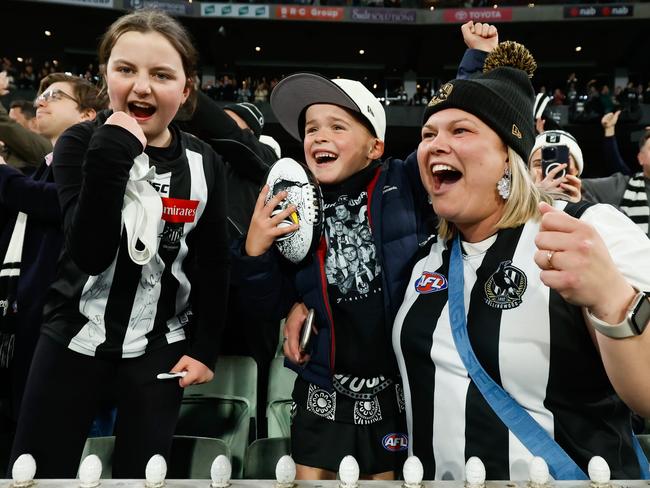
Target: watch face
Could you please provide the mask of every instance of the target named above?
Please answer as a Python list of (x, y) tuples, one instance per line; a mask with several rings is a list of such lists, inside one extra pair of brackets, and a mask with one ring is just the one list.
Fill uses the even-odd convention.
[(640, 334), (644, 331), (650, 320), (650, 301), (646, 295), (639, 302), (632, 314), (631, 321), (636, 329), (637, 333)]

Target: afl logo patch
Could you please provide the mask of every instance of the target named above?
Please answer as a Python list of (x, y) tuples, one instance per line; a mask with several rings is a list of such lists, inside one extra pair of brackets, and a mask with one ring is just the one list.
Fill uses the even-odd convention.
[(427, 294), (440, 291), (447, 289), (448, 285), (446, 277), (438, 273), (423, 271), (422, 275), (418, 278), (416, 280), (414, 284), (416, 291), (420, 294)]
[(511, 260), (501, 262), (498, 266), (497, 270), (489, 277), (484, 286), (485, 298), (486, 305), (498, 309), (512, 309), (518, 307), (522, 302), (522, 297), (527, 287), (527, 279), (524, 272), (511, 264)]
[(384, 436), (382, 440), (382, 445), (387, 451), (394, 452), (404, 451), (408, 449), (408, 437), (406, 434), (396, 433), (391, 433)]

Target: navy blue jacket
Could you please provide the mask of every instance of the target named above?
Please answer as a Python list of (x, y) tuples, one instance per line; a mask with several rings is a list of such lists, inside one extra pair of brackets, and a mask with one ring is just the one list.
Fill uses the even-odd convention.
[[(324, 269), (324, 260), (326, 253), (326, 244), (324, 236), (317, 250), (297, 266), (282, 258), (273, 245), (264, 255), (256, 257), (244, 256), (242, 240), (233, 247), (234, 258), (232, 276), (242, 300), (253, 317), (278, 320), (286, 316), (291, 306), (300, 300), (309, 308), (315, 308), (318, 332), (313, 343), (310, 361), (303, 367), (299, 367), (285, 360), (285, 364), (308, 381), (331, 390), (331, 377), (335, 369), (336, 327), (333, 321), (327, 293), (327, 282)], [(435, 231), (434, 215), (421, 182), (415, 152), (405, 160), (387, 159), (381, 163), (367, 188), (369, 207), (369, 220), (377, 252), (377, 260), (381, 263), (384, 299), (385, 326), (389, 329), (389, 337), (395, 315), (401, 304), (417, 252)]]
[[(285, 364), (310, 382), (331, 389), (331, 376), (335, 370), (336, 331), (327, 296), (327, 283), (324, 270), (326, 244), (323, 237), (318, 251), (298, 265), (294, 265), (282, 258), (273, 245), (263, 256), (249, 257), (242, 252), (244, 240), (236, 241), (233, 247), (233, 261), (231, 282), (245, 307), (253, 318), (276, 320), (283, 319), (295, 302), (302, 301), (309, 308), (314, 308), (319, 332), (313, 344), (310, 361), (302, 368), (285, 359)], [(392, 329), (393, 321), (402, 301), (418, 249), (435, 234), (435, 217), (420, 179), (415, 151), (406, 160), (388, 159), (382, 163), (368, 188), (370, 224), (382, 271), (386, 328)], [(481, 70), (487, 53), (473, 49), (467, 49), (459, 66), (457, 78), (465, 78)]]

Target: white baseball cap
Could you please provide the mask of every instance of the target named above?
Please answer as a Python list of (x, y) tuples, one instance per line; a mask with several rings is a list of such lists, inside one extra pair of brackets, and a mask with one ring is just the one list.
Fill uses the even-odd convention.
[(576, 140), (572, 135), (565, 131), (559, 130), (549, 130), (541, 133), (536, 137), (535, 143), (530, 153), (529, 162), (530, 163), (534, 152), (542, 147), (564, 145), (568, 146), (570, 155), (572, 155), (575, 161), (578, 172), (578, 177), (582, 173), (584, 168), (583, 155), (581, 149)]
[(272, 91), (270, 98), (271, 107), (276, 117), (285, 130), (295, 138), (301, 140), (304, 133), (304, 127), (300, 128), (300, 116), (307, 107), (314, 104), (333, 104), (347, 109), (362, 116), (367, 119), (374, 131), (377, 138), (383, 141), (385, 137), (386, 123), (386, 118), (383, 106), (375, 96), (360, 82), (347, 79), (335, 79), (331, 80), (313, 73), (296, 73), (281, 80)]

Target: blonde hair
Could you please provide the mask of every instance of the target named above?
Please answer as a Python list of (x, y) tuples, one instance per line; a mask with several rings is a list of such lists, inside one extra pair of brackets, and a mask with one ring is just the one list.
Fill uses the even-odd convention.
[[(535, 186), (530, 175), (526, 164), (518, 153), (508, 146), (508, 159), (511, 176), (510, 191), (509, 197), (505, 202), (502, 216), (496, 225), (496, 229), (515, 228), (532, 219), (537, 219), (541, 216), (537, 206), (542, 201), (552, 205), (552, 197)], [(454, 224), (440, 217), (439, 221), (438, 232), (442, 239), (449, 240), (455, 236), (457, 230)]]

